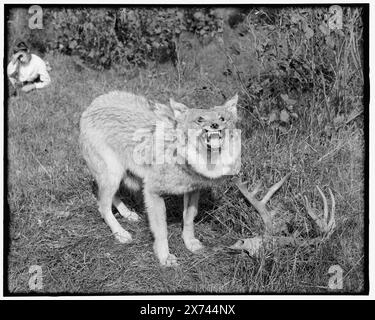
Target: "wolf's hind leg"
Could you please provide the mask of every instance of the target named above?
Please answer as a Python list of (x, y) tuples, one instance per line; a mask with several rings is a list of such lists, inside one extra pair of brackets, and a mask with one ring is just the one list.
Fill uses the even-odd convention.
[(119, 180), (117, 184), (117, 181), (113, 177), (107, 176), (106, 182), (98, 182), (99, 186), (99, 197), (98, 201), (99, 209), (102, 217), (110, 228), (116, 239), (121, 243), (129, 243), (132, 239), (131, 234), (125, 230), (121, 226), (114, 216), (112, 212), (112, 202), (115, 194), (119, 185)]
[(99, 211), (102, 217), (115, 235), (116, 239), (122, 243), (130, 242), (132, 239), (130, 233), (123, 229), (112, 213), (112, 204), (115, 194), (119, 187), (124, 171), (122, 166), (118, 160), (115, 153), (102, 142), (96, 140), (94, 143), (92, 137), (95, 137), (95, 133), (86, 130), (86, 134), (81, 136), (80, 141), (83, 154), (89, 168), (94, 177), (97, 184), (97, 194)]
[(184, 241), (186, 248), (193, 253), (198, 251), (204, 248), (200, 241), (195, 237), (194, 232), (194, 219), (197, 214), (198, 210), (199, 190), (194, 192), (186, 193), (184, 195), (184, 200), (183, 223), (183, 230), (182, 237)]
[(117, 195), (114, 195), (113, 200), (113, 204), (116, 208), (120, 214), (122, 216), (127, 219), (131, 221), (139, 221), (140, 219), (139, 215), (135, 212), (130, 210), (120, 199)]
[(169, 252), (168, 239), (167, 229), (166, 214), (166, 209), (164, 201), (160, 196), (156, 194), (149, 191), (145, 187), (144, 192), (145, 203), (147, 209), (150, 227), (154, 237), (154, 251), (159, 261), (162, 266), (178, 266), (177, 260), (175, 256)]
[(116, 239), (121, 243), (126, 243), (132, 240), (131, 234), (125, 230), (123, 228), (113, 215), (112, 210), (112, 205), (116, 193), (119, 187), (123, 174), (123, 168), (113, 151), (102, 146), (101, 149), (95, 148), (91, 154), (89, 160), (90, 168), (96, 179), (98, 186), (98, 205), (100, 213), (102, 217), (110, 228)]

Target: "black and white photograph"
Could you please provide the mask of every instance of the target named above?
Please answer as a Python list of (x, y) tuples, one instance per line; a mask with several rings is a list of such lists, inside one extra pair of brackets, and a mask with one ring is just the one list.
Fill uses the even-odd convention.
[[(134, 4), (124, 2), (113, 4), (3, 4), (3, 151), (3, 293), (4, 297), (65, 296), (69, 297), (159, 295), (213, 296), (294, 295), (340, 296), (369, 294), (369, 113), (370, 106), (369, 47), (370, 5), (365, 3), (309, 3), (170, 4), (166, 3)], [(234, 312), (229, 305), (220, 305), (216, 311), (223, 314)], [(138, 311), (153, 314), (149, 307)]]

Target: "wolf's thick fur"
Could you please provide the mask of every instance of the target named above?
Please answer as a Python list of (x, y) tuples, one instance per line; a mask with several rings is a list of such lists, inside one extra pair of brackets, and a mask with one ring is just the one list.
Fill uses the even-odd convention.
[[(209, 187), (224, 175), (230, 172), (229, 167), (239, 159), (239, 151), (235, 151), (234, 155), (226, 154), (227, 162), (208, 166), (206, 158), (200, 155), (197, 145), (193, 144), (188, 146), (174, 138), (165, 143), (167, 147), (172, 145), (183, 146), (177, 153), (179, 158), (186, 161), (171, 163), (158, 163), (135, 160), (135, 151), (141, 145), (150, 155), (153, 151), (153, 142), (136, 138), (139, 133), (155, 133), (157, 123), (163, 124), (172, 137), (178, 129), (186, 135), (189, 128), (200, 130), (203, 138), (199, 141), (209, 141), (213, 144), (221, 141), (221, 135), (224, 129), (233, 129), (236, 119), (237, 95), (225, 104), (208, 110), (198, 109), (190, 109), (183, 105), (172, 100), (169, 106), (150, 101), (143, 97), (124, 92), (113, 92), (97, 97), (82, 115), (80, 125), (80, 142), (83, 154), (88, 166), (98, 183), (98, 199), (99, 211), (117, 239), (123, 244), (132, 240), (130, 233), (123, 229), (112, 213), (111, 208), (112, 204), (116, 207), (121, 215), (132, 220), (138, 220), (138, 215), (127, 208), (116, 194), (122, 179), (129, 188), (136, 190), (143, 188), (144, 197), (149, 219), (150, 228), (154, 236), (154, 251), (162, 265), (177, 265), (176, 257), (169, 253), (167, 236), (166, 209), (162, 194), (184, 194), (183, 227), (182, 237), (187, 248), (193, 252), (202, 248), (202, 244), (194, 235), (193, 220), (197, 213), (199, 194), (200, 189)], [(218, 152), (224, 154), (223, 147)]]

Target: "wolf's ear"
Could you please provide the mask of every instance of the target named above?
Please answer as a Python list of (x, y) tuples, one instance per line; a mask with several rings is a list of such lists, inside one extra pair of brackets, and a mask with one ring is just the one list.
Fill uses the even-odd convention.
[(175, 118), (177, 119), (181, 117), (189, 108), (183, 104), (181, 103), (176, 102), (174, 99), (170, 98), (170, 105), (174, 113)]
[(237, 117), (237, 110), (238, 94), (234, 94), (236, 95), (234, 96), (224, 104), (224, 106), (227, 110), (233, 114), (236, 119)]

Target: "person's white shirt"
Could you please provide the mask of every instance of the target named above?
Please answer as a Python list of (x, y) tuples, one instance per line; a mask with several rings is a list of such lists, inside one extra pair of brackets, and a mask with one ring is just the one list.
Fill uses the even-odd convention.
[[(28, 64), (24, 65), (18, 61), (14, 63), (11, 61), (8, 65), (7, 70), (8, 76), (12, 84), (14, 85), (18, 82), (24, 82), (26, 81), (31, 82), (35, 80), (39, 77), (39, 81), (35, 83), (35, 88), (40, 89), (49, 85), (51, 81), (50, 77), (48, 73), (46, 64), (41, 58), (34, 54), (31, 54), (31, 58)], [(18, 64), (20, 64), (18, 71), (18, 75), (17, 72)]]

